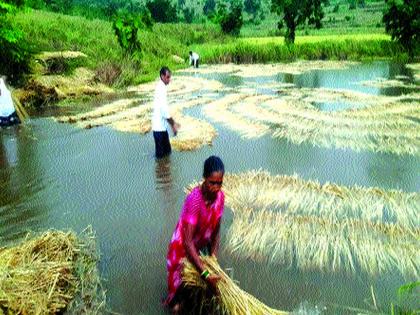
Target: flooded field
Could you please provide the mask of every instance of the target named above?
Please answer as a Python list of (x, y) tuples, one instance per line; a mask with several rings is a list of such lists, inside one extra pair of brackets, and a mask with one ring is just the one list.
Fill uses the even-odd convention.
[[(312, 314), (347, 314), (356, 309), (373, 310), (372, 289), (379, 308), (388, 311), (390, 302), (396, 300), (396, 291), (402, 284), (417, 280), (420, 262), (419, 212), (420, 170), (420, 89), (416, 83), (417, 70), (386, 62), (360, 63), (300, 63), (284, 65), (215, 66), (175, 73), (169, 91), (170, 105), (182, 127), (179, 135), (171, 139), (175, 151), (170, 158), (156, 162), (149, 118), (154, 84), (130, 88), (130, 98), (114, 101), (94, 110), (70, 115), (64, 112), (55, 118), (34, 118), (25, 126), (3, 130), (0, 134), (0, 241), (4, 245), (21, 238), (30, 230), (41, 231), (51, 228), (82, 230), (90, 224), (96, 232), (101, 253), (100, 271), (103, 277), (110, 309), (121, 314), (165, 314), (160, 302), (166, 293), (165, 257), (168, 243), (178, 218), (187, 186), (200, 179), (203, 161), (211, 154), (220, 155), (232, 180), (238, 180), (236, 188), (248, 181), (243, 190), (232, 189), (227, 176), (225, 188), (228, 196), (222, 231), (223, 235), (219, 260), (223, 268), (233, 268), (230, 273), (242, 288), (273, 308)], [(330, 231), (333, 239), (324, 238), (325, 243), (345, 241), (352, 246), (351, 255), (346, 258), (338, 251), (339, 259), (321, 259), (320, 236)], [(272, 233), (257, 250), (251, 233), (244, 233), (243, 224), (255, 227), (254, 234), (263, 229), (290, 233), (289, 238)], [(258, 170), (267, 177), (262, 181), (251, 181), (250, 170)], [(244, 208), (251, 208), (262, 216), (247, 217)], [(367, 237), (371, 240), (370, 249), (357, 240)], [(310, 216), (311, 221), (298, 221), (294, 215)], [(315, 244), (312, 248), (299, 247), (299, 241)], [(349, 233), (342, 235), (343, 223)], [(350, 224), (343, 219), (359, 220)], [(320, 225), (328, 227), (321, 234)], [(258, 199), (258, 191), (266, 197)], [(403, 248), (399, 253), (391, 249)]]

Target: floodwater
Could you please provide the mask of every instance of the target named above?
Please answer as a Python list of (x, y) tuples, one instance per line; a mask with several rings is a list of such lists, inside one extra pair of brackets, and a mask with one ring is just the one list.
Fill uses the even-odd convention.
[[(48, 118), (34, 118), (25, 126), (1, 130), (0, 139), (0, 244), (4, 245), (23, 237), (27, 231), (42, 231), (50, 228), (71, 229), (79, 232), (89, 225), (96, 231), (98, 246), (101, 253), (100, 270), (107, 293), (108, 308), (121, 314), (165, 314), (160, 302), (166, 293), (166, 279), (165, 258), (168, 243), (177, 220), (183, 202), (185, 186), (201, 177), (203, 160), (213, 154), (221, 156), (229, 173), (261, 168), (275, 174), (297, 174), (303, 178), (345, 185), (375, 186), (385, 189), (401, 189), (408, 192), (420, 192), (420, 160), (418, 156), (384, 154), (365, 151), (357, 152), (347, 149), (325, 149), (306, 144), (297, 145), (267, 136), (259, 139), (245, 140), (235, 133), (214, 122), (219, 134), (213, 145), (191, 152), (174, 152), (169, 159), (156, 162), (153, 156), (154, 146), (152, 136), (117, 132), (106, 127), (85, 130), (66, 124), (60, 124)], [(331, 314), (350, 314), (349, 307), (369, 310), (373, 304), (371, 294), (372, 285), (379, 308), (388, 311), (390, 302), (396, 300), (396, 291), (400, 285), (417, 279), (404, 278), (396, 273), (372, 277), (362, 273), (351, 275), (315, 271), (303, 272), (277, 264), (265, 264), (233, 257), (227, 250), (223, 250), (223, 236), (219, 261), (224, 268), (233, 268), (232, 275), (239, 282), (241, 287), (274, 308), (291, 311), (300, 309), (307, 313), (316, 314), (320, 311)], [(345, 70), (317, 70), (298, 75), (278, 75), (274, 77), (239, 78), (228, 74), (201, 75), (215, 79), (233, 87), (256, 86), (264, 80), (293, 83), (299, 87), (320, 87), (348, 89), (379, 95), (397, 95), (407, 92), (399, 88), (381, 89), (359, 85), (358, 81), (371, 80), (377, 77), (390, 78), (400, 75), (412, 77), (411, 72), (401, 65), (384, 62), (357, 65)], [(222, 229), (224, 237), (232, 221), (232, 214), (227, 207)], [(322, 110), (337, 110), (340, 104), (318, 104)], [(191, 115), (201, 117), (201, 107), (186, 111)]]

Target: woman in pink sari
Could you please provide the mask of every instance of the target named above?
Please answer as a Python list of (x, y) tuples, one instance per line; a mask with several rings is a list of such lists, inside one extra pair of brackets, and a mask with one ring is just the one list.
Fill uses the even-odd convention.
[(211, 156), (205, 161), (203, 175), (204, 181), (190, 192), (186, 198), (183, 207), (180, 218), (177, 224), (170, 243), (167, 257), (168, 279), (168, 295), (165, 304), (171, 308), (173, 314), (181, 314), (182, 301), (181, 292), (183, 288), (182, 283), (182, 261), (185, 257), (196, 267), (202, 278), (206, 280), (215, 293), (217, 290), (217, 282), (221, 277), (210, 273), (205, 268), (199, 256), (200, 251), (207, 251), (212, 255), (216, 256), (219, 247), (220, 239), (220, 223), (224, 208), (224, 194), (221, 188), (223, 182), (224, 170), (224, 165), (220, 158), (215, 156)]

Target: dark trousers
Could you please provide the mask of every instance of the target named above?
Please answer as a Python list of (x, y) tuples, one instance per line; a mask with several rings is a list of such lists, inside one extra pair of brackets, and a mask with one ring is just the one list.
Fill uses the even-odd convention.
[(155, 143), (155, 154), (156, 158), (161, 158), (166, 156), (170, 154), (171, 152), (171, 147), (169, 139), (169, 136), (167, 131), (153, 131), (153, 135)]
[(193, 67), (198, 68), (199, 66), (199, 59), (195, 60), (196, 61), (192, 60), (191, 62), (191, 66), (195, 66)]
[(20, 121), (18, 117), (16, 111), (9, 116), (5, 117), (0, 116), (0, 127), (5, 127), (20, 123)]

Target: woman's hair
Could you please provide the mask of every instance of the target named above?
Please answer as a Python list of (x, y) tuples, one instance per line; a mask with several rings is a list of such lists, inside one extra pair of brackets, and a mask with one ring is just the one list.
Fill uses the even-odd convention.
[(166, 75), (167, 73), (171, 73), (170, 69), (166, 66), (163, 66), (160, 71), (160, 75), (161, 77)]
[(222, 161), (219, 157), (215, 156), (211, 156), (205, 160), (204, 165), (203, 176), (204, 178), (208, 178), (214, 172), (221, 172), (224, 174), (225, 171), (223, 162)]

